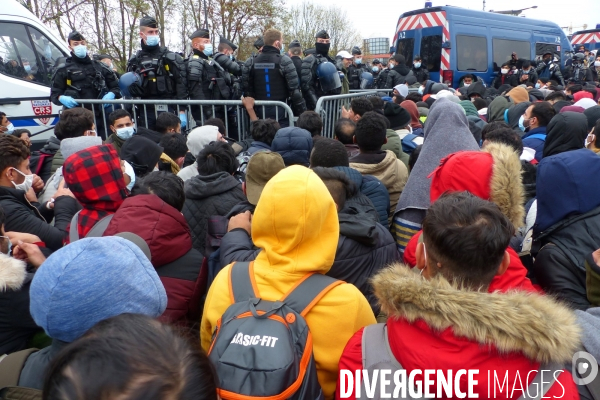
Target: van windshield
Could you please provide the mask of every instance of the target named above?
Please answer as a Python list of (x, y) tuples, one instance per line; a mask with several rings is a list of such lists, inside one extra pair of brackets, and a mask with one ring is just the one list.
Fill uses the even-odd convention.
[(414, 46), (414, 38), (404, 38), (404, 39), (398, 39), (396, 54), (402, 54), (406, 59), (406, 66), (412, 66)]
[(456, 45), (457, 69), (460, 71), (464, 71), (485, 72), (488, 68), (488, 58), (487, 41), (485, 37), (481, 36), (456, 35)]

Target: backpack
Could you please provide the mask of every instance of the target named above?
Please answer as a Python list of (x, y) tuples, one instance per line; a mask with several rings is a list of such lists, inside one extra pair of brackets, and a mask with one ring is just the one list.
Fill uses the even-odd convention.
[(28, 349), (9, 354), (0, 359), (0, 399), (41, 400), (42, 398), (42, 392), (41, 390), (17, 386), (21, 372), (29, 356), (39, 350), (34, 348)]
[[(86, 238), (91, 237), (102, 237), (114, 215), (115, 214), (111, 214), (106, 216), (96, 223), (92, 229), (87, 233)], [(78, 232), (78, 218), (80, 211), (73, 216), (71, 221), (69, 235), (69, 243), (72, 243), (80, 239)]]
[[(371, 378), (376, 370), (391, 370), (393, 377), (393, 372), (404, 368), (394, 356), (389, 345), (387, 330), (387, 324), (383, 323), (371, 325), (364, 328), (362, 339), (362, 353), (363, 371), (368, 371), (368, 377)], [(533, 398), (526, 395), (528, 393), (539, 393), (539, 397), (534, 398), (541, 399), (548, 391), (560, 373), (564, 370), (564, 366), (557, 364), (540, 365), (540, 370), (544, 370), (545, 374), (547, 380), (544, 380), (543, 374), (537, 373), (528, 388), (518, 400)], [(356, 396), (356, 399), (364, 398), (375, 399), (380, 399), (381, 392), (378, 384), (379, 380), (375, 380), (375, 384), (366, 389), (364, 379), (361, 382), (361, 396)], [(407, 388), (407, 397), (404, 399), (412, 399)]]
[(304, 317), (310, 310), (327, 292), (343, 282), (318, 273), (308, 274), (297, 283), (293, 290), (281, 299), (276, 301), (268, 301), (258, 298), (252, 263), (234, 263), (229, 272), (229, 292), (234, 302), (217, 322), (208, 355), (217, 375), (217, 392), (221, 399), (262, 398), (285, 399), (323, 399), (323, 393), (317, 378), (316, 368), (312, 350), (312, 336)]
[(407, 154), (411, 154), (416, 148), (419, 144), (414, 141), (415, 138), (419, 137), (421, 137), (415, 134), (407, 134), (406, 136), (401, 139), (402, 148), (403, 152)]

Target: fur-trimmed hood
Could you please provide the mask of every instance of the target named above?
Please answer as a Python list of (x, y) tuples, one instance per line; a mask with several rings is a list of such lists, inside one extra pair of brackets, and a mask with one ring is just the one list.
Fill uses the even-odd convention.
[(27, 274), (26, 269), (26, 265), (24, 262), (2, 253), (0, 253), (0, 293), (9, 290), (19, 290), (25, 281)]
[(497, 143), (490, 143), (481, 151), (469, 151), (454, 153), (442, 160), (439, 168), (433, 172), (430, 191), (431, 203), (435, 202), (443, 193), (450, 191), (468, 191), (480, 198), (494, 202), (517, 229), (524, 224), (524, 188), (522, 182), (521, 164), (518, 156), (512, 148), (506, 145)]
[(381, 305), (382, 309), (388, 316), (402, 318), (410, 322), (421, 319), (432, 329), (441, 331), (451, 327), (455, 336), (465, 338), (483, 345), (492, 345), (502, 353), (521, 352), (530, 359), (541, 363), (556, 362), (562, 363), (571, 360), (580, 342), (580, 330), (573, 312), (564, 305), (547, 296), (519, 291), (504, 293), (489, 293), (463, 289), (451, 284), (439, 275), (429, 280), (425, 279), (415, 271), (402, 264), (395, 264), (378, 273), (372, 280), (375, 294)]

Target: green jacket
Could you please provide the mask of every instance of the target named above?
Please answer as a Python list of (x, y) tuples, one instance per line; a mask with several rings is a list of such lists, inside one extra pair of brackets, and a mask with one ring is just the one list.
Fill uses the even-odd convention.
[(107, 139), (104, 143), (105, 144), (112, 144), (112, 145), (115, 149), (120, 157), (121, 148), (125, 141), (117, 136), (116, 133), (112, 133)]
[[(349, 86), (348, 73), (347, 69), (342, 66), (341, 67), (341, 71), (344, 75), (342, 82), (342, 89), (341, 94), (347, 94), (351, 93), (348, 91), (350, 90)], [(338, 65), (342, 65), (341, 63)]]
[(390, 150), (396, 154), (397, 158), (404, 163), (408, 169), (408, 164), (409, 156), (403, 152), (402, 147), (401, 140), (397, 132), (391, 129), (387, 129), (386, 134), (387, 139), (387, 143), (383, 146), (382, 145), (382, 150)]
[(65, 161), (60, 149), (54, 154), (51, 165), (51, 173), (54, 174), (58, 168), (62, 167)]

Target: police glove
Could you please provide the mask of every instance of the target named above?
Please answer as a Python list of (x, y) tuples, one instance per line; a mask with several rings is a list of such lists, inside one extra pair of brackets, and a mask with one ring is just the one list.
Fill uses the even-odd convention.
[[(103, 96), (102, 100), (114, 100), (115, 98), (115, 94), (112, 92), (108, 92)], [(104, 104), (104, 107), (107, 108), (111, 106), (111, 104)]]
[(66, 108), (72, 108), (80, 105), (70, 96), (63, 95), (59, 97), (59, 102), (63, 104)]
[(186, 128), (187, 126), (187, 117), (185, 113), (180, 113), (179, 116), (181, 124), (181, 128)]
[(129, 93), (130, 93), (132, 97), (139, 97), (143, 96), (144, 92), (144, 91), (142, 87), (138, 82), (134, 82), (128, 87)]

